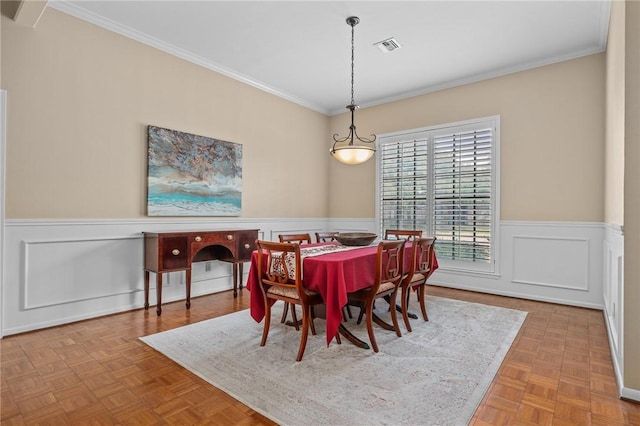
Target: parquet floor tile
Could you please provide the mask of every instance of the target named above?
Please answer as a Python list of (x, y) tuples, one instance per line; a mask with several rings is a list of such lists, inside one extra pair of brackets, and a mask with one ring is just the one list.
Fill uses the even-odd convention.
[[(157, 318), (154, 309), (132, 311), (12, 336), (0, 340), (0, 422), (3, 426), (26, 425), (211, 425), (262, 426), (274, 423), (176, 364), (144, 344), (137, 338), (245, 309), (250, 305), (248, 295), (245, 289), (235, 300), (230, 291), (193, 299), (191, 309), (185, 310), (183, 302), (164, 304), (162, 317)], [(603, 316), (601, 311), (430, 286), (427, 294), (528, 311), (528, 316), (470, 424), (474, 426), (495, 425), (640, 425), (640, 404), (619, 399)]]

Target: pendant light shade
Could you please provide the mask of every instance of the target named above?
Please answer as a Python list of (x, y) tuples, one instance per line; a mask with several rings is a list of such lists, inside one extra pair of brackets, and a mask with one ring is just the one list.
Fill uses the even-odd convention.
[(373, 156), (375, 152), (375, 149), (368, 147), (346, 147), (342, 148), (336, 148), (332, 153), (335, 159), (345, 164), (352, 165), (360, 164), (365, 162)]
[(353, 16), (346, 19), (347, 24), (351, 26), (351, 104), (345, 107), (351, 111), (351, 122), (348, 135), (343, 138), (339, 138), (337, 133), (333, 135), (334, 143), (330, 152), (335, 159), (345, 164), (354, 165), (363, 163), (370, 159), (375, 152), (375, 144), (376, 136), (374, 135), (370, 138), (363, 138), (358, 136), (354, 120), (355, 110), (359, 107), (355, 103), (354, 96), (354, 28), (360, 21), (358, 17)]

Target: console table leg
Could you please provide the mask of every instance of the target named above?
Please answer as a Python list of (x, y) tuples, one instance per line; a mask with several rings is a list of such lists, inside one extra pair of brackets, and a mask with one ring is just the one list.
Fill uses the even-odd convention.
[(156, 308), (157, 316), (160, 316), (162, 311), (161, 307), (162, 291), (162, 273), (158, 272), (157, 274), (156, 272), (156, 285), (157, 301)]
[(191, 269), (189, 268), (187, 269), (186, 270), (186, 309), (190, 309), (191, 301), (190, 303), (191, 287)]
[(243, 262), (233, 262), (233, 297), (236, 298), (238, 293), (238, 289), (243, 289)]
[(234, 262), (233, 264), (232, 262), (233, 276), (233, 297), (236, 298), (238, 293), (238, 267), (239, 263)]
[(149, 305), (149, 275), (149, 271), (145, 270), (144, 273), (144, 284), (145, 300), (144, 309), (148, 311)]

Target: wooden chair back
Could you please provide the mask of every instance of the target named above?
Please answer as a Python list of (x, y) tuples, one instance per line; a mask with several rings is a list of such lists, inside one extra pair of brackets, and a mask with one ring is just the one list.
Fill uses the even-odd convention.
[(427, 274), (430, 272), (432, 255), (434, 248), (435, 237), (418, 237), (412, 241), (412, 245), (408, 255), (414, 260), (408, 264), (408, 268), (405, 272), (405, 278), (403, 282), (409, 283), (414, 274)]
[(415, 245), (415, 270), (412, 272), (427, 275), (431, 272), (434, 246), (437, 237), (426, 237), (424, 238), (419, 238), (412, 243)]
[(302, 290), (301, 266), (300, 247), (298, 243), (280, 243), (257, 240), (258, 268), (260, 272), (260, 280), (264, 291), (267, 292), (273, 287), (282, 287), (281, 293), (288, 294), (292, 290), (298, 293)]
[(411, 240), (422, 237), (422, 230), (410, 230), (390, 229), (386, 229), (384, 238), (385, 240), (394, 239), (396, 240), (399, 239)]
[(388, 290), (392, 290), (392, 286), (397, 288), (401, 284), (404, 273), (404, 250), (406, 242), (403, 238), (399, 240), (389, 240), (381, 241), (378, 245), (376, 261), (376, 278), (373, 287), (377, 295), (383, 292), (388, 292)]
[(317, 244), (318, 243), (323, 242), (336, 241), (335, 236), (338, 232), (316, 232), (315, 235)]
[(282, 234), (278, 235), (279, 239), (281, 243), (285, 242), (303, 244), (312, 244), (310, 233), (301, 233), (299, 234)]

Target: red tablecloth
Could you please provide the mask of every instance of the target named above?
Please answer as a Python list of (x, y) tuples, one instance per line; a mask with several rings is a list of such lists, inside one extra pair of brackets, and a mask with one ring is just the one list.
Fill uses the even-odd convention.
[[(326, 330), (327, 344), (328, 346), (335, 335), (342, 320), (342, 307), (346, 305), (348, 293), (353, 292), (371, 286), (375, 279), (375, 267), (377, 248), (375, 245), (344, 251), (303, 258), (303, 280), (306, 287), (321, 294), (326, 306)], [(257, 251), (253, 252), (246, 288), (251, 292), (250, 305), (250, 312), (255, 321), (261, 322), (265, 313), (263, 297), (259, 288), (259, 276), (257, 272)], [(410, 245), (408, 242), (405, 253), (407, 262), (409, 261)], [(432, 273), (438, 266), (434, 254)]]

